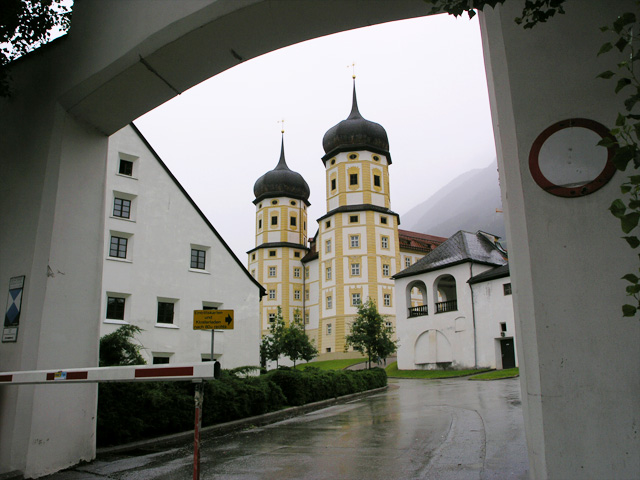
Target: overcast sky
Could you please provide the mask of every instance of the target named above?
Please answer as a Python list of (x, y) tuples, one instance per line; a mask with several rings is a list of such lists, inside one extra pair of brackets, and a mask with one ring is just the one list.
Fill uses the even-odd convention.
[(478, 20), (440, 15), (358, 29), (321, 38), (282, 49), (243, 63), (206, 81), (141, 117), (134, 122), (172, 172), (245, 265), (247, 251), (255, 246), (255, 213), (253, 185), (259, 177), (276, 166), (280, 152), (280, 120), (284, 119), (285, 156), (289, 167), (302, 175), (310, 186), (309, 237), (317, 231), (316, 219), (326, 213), (325, 172), (321, 160), (323, 135), (331, 127), (347, 117), (351, 109), (352, 79), (351, 64), (355, 62), (356, 85), (359, 109), (364, 118), (381, 124), (388, 133), (392, 163), (390, 167), (391, 208), (401, 215), (430, 196), (457, 176), (472, 169), (485, 167), (496, 158)]

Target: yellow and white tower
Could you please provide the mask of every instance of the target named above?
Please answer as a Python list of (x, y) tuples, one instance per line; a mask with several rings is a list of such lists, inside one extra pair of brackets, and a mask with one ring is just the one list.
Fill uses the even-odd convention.
[(266, 295), (261, 302), (260, 313), (262, 334), (267, 333), (269, 324), (274, 321), (278, 306), (282, 308), (283, 317), (287, 325), (298, 311), (301, 317), (304, 311), (304, 273), (301, 261), (309, 249), (306, 247), (307, 237), (307, 209), (310, 205), (308, 200), (310, 192), (308, 185), (300, 174), (289, 169), (285, 160), (284, 149), (284, 142), (282, 139), (280, 159), (276, 167), (262, 176), (255, 182), (254, 189), (256, 212), (256, 235), (255, 248), (248, 252), (249, 257), (248, 264), (250, 273), (266, 288)]
[(319, 229), (315, 245), (318, 255), (318, 295), (319, 317), (317, 336), (319, 353), (344, 352), (345, 336), (357, 313), (358, 305), (371, 298), (381, 312), (395, 328), (394, 285), (391, 276), (399, 271), (400, 263), (398, 232), (399, 215), (390, 210), (389, 176), (388, 168), (391, 163), (387, 133), (381, 125), (364, 119), (358, 109), (354, 79), (352, 109), (349, 117), (327, 131), (323, 139), (324, 155), (322, 159), (326, 173), (327, 213), (319, 219)]

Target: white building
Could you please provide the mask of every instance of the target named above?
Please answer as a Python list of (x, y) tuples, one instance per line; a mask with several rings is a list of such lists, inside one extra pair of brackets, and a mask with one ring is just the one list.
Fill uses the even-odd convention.
[[(483, 232), (472, 233), (459, 231), (430, 253), (408, 268), (395, 275), (397, 298), (398, 369), (472, 368), (476, 367), (509, 368), (517, 366), (514, 339), (515, 328), (511, 289), (506, 253), (497, 242), (497, 237)], [(416, 294), (423, 299), (415, 301)]]
[(214, 357), (219, 360), (224, 368), (259, 364), (259, 305), (264, 289), (248, 272), (138, 130), (131, 124), (110, 137), (108, 153), (105, 208), (104, 253), (101, 311), (101, 336), (111, 332), (123, 324), (133, 324), (144, 330), (136, 337), (143, 346), (141, 353), (149, 363), (182, 363), (209, 360), (211, 355), (211, 331), (193, 330), (193, 310), (212, 309), (234, 310), (234, 330), (216, 331), (214, 338)]

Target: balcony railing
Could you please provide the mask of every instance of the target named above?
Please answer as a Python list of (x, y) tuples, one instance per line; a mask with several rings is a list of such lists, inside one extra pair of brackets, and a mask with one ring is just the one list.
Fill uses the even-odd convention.
[(435, 314), (448, 312), (452, 311), (456, 311), (458, 310), (457, 305), (457, 299), (453, 299), (455, 300), (443, 301), (445, 302), (439, 302), (435, 304), (436, 312), (435, 310)]
[(409, 310), (408, 318), (422, 316), (428, 315), (428, 306), (426, 305), (420, 305), (422, 306), (411, 307), (407, 310)]

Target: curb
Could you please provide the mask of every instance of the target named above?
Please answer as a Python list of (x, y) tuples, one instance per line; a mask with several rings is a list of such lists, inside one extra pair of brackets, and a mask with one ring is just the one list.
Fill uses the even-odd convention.
[[(388, 384), (387, 386), (312, 403), (288, 408), (282, 410), (220, 424), (212, 425), (201, 429), (201, 440), (240, 431), (250, 428), (262, 426), (298, 416), (327, 407), (348, 402), (352, 400), (382, 392), (388, 389)], [(117, 446), (100, 448), (96, 450), (96, 460), (100, 456), (122, 453), (133, 450), (148, 448), (153, 450), (168, 447), (183, 446), (193, 441), (194, 431), (190, 430), (185, 432), (139, 441)]]

